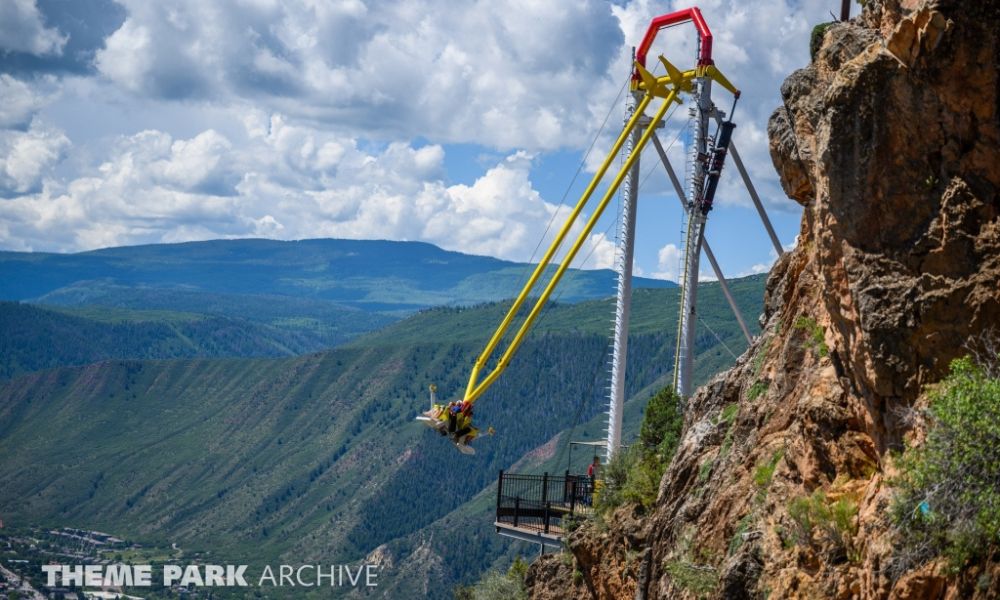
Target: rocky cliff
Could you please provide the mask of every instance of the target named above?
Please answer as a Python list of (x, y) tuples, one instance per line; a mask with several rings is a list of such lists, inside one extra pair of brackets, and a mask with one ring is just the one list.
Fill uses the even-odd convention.
[[(812, 64), (790, 75), (782, 87), (783, 104), (772, 116), (769, 128), (772, 156), (786, 193), (805, 207), (798, 246), (776, 263), (768, 282), (762, 334), (735, 367), (698, 391), (688, 404), (682, 443), (662, 480), (657, 503), (649, 512), (635, 506), (621, 508), (606, 522), (587, 522), (567, 539), (571, 555), (542, 557), (529, 570), (528, 583), (532, 598), (1000, 598), (1000, 567), (989, 559), (955, 573), (938, 560), (916, 568), (894, 569), (895, 552), (888, 515), (895, 450), (921, 434), (920, 405), (926, 402), (925, 387), (941, 379), (971, 337), (1000, 325), (1000, 76), (1000, 1), (869, 0), (860, 17), (828, 28)], [(801, 521), (819, 510), (830, 522), (803, 535)]]

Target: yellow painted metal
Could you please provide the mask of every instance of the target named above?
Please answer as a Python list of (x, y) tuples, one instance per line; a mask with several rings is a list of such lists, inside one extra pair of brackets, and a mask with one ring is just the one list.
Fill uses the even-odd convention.
[(636, 67), (640, 77), (637, 88), (658, 97), (665, 97), (669, 92), (671, 87), (678, 87), (683, 92), (690, 92), (693, 88), (692, 83), (699, 75), (697, 70), (689, 70), (682, 72), (661, 56), (661, 61), (668, 70), (668, 74), (657, 78), (652, 75), (648, 70), (637, 64)]
[[(523, 341), (528, 331), (535, 321), (572, 261), (588, 238), (601, 215), (664, 116), (667, 110), (677, 98), (680, 88), (679, 82), (675, 81), (674, 86), (666, 95), (664, 101), (655, 114), (592, 214), (526, 318), (491, 373), (477, 385), (478, 368), (474, 368), (465, 397), (466, 402), (474, 403), (503, 372)], [(619, 138), (620, 143), (637, 126), (639, 117), (659, 86), (653, 85), (653, 90), (646, 90), (646, 94)], [(520, 305), (516, 303), (495, 334), (488, 349), (480, 359), (484, 364), (503, 335)], [(575, 216), (586, 202), (603, 173), (598, 173), (572, 215), (567, 221), (560, 233), (563, 237), (575, 221)], [(518, 297), (522, 302), (538, 277), (534, 276)], [(604, 162), (604, 171), (619, 151), (614, 148)], [(555, 253), (555, 243), (547, 254), (549, 258)], [(544, 265), (540, 264), (534, 273), (538, 276)], [(479, 360), (476, 367), (481, 367)]]
[(665, 97), (669, 91), (669, 87), (679, 86), (681, 92), (691, 92), (693, 88), (693, 81), (700, 77), (708, 77), (720, 84), (725, 89), (738, 97), (741, 93), (715, 65), (704, 65), (692, 70), (681, 71), (660, 55), (659, 59), (667, 71), (667, 75), (659, 77), (653, 76), (647, 69), (637, 64), (636, 69), (640, 76), (638, 82), (632, 87), (659, 97)]
[(569, 232), (578, 217), (594, 192), (631, 132), (637, 125), (653, 96), (647, 94), (642, 99), (602, 164), (595, 174), (568, 218), (548, 248), (483, 351), (474, 364), (465, 393), (465, 400), (469, 400), (473, 393), (480, 372), (508, 329), (516, 314), (523, 304)]
[(673, 85), (683, 91), (689, 91), (693, 88), (689, 80), (685, 81), (683, 75), (680, 70), (667, 60), (664, 56), (660, 55), (659, 60), (664, 67), (670, 80), (675, 83)]
[[(640, 78), (641, 83), (640, 87), (645, 90), (648, 95), (654, 96), (659, 95), (661, 86), (656, 77), (640, 64), (636, 63), (635, 68)], [(670, 79), (668, 76), (666, 79)]]
[(738, 97), (739, 97), (740, 93), (739, 89), (734, 86), (722, 73), (718, 68), (713, 65), (709, 65), (706, 69), (706, 75), (721, 85), (731, 93)]

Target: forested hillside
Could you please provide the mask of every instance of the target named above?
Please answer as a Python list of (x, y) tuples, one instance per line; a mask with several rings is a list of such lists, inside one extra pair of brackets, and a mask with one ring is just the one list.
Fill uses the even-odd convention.
[[(43, 368), (87, 363), (110, 358), (157, 358), (235, 356), (253, 357), (295, 355), (327, 349), (344, 343), (425, 308), (444, 305), (461, 306), (501, 300), (515, 295), (532, 269), (530, 265), (447, 251), (426, 243), (322, 239), (289, 242), (257, 239), (242, 239), (113, 248), (74, 254), (0, 252), (0, 378)], [(607, 270), (569, 270), (556, 296), (561, 303), (606, 297), (614, 293), (614, 273)], [(636, 288), (664, 289), (675, 287), (673, 282), (636, 278)], [(3, 300), (30, 303), (43, 311), (13, 304)]]
[[(87, 364), (109, 359), (155, 359), (189, 357), (272, 357), (297, 355), (329, 347), (353, 337), (345, 330), (331, 331), (332, 327), (317, 323), (315, 327), (292, 328), (275, 326), (243, 318), (168, 311), (139, 311), (101, 307), (50, 309), (34, 305), (0, 301), (0, 378), (9, 378), (24, 373), (58, 366)], [(352, 310), (359, 322), (351, 333), (358, 336), (362, 323), (390, 322), (389, 318)]]
[[(426, 386), (434, 381), (449, 398), (463, 387), (472, 360), (494, 324), (503, 306), (430, 310), (338, 349), (301, 357), (270, 359), (119, 360), (34, 373), (0, 384), (0, 512), (7, 523), (87, 526), (154, 543), (209, 548), (220, 555), (251, 562), (289, 558), (301, 562), (358, 560), (386, 542), (398, 558), (397, 577), (427, 577), (439, 597), (447, 597), (457, 577), (474, 578), (508, 547), (494, 536), (480, 504), (466, 504), (494, 481), (497, 472), (570, 427), (590, 422), (604, 410), (610, 301), (548, 307), (539, 331), (530, 338), (498, 384), (480, 401), (476, 419), (499, 433), (476, 442), (478, 455), (466, 458), (412, 419), (426, 404)], [(672, 365), (676, 290), (637, 291), (629, 395), (664, 377)], [(702, 320), (737, 354), (745, 345), (714, 284), (704, 284)], [(699, 365), (702, 375), (733, 360), (707, 328), (699, 340)], [(733, 282), (750, 321), (761, 309), (762, 277)], [(470, 531), (457, 540), (432, 535), (443, 518), (456, 518)], [(418, 547), (447, 569), (414, 569), (403, 566)]]

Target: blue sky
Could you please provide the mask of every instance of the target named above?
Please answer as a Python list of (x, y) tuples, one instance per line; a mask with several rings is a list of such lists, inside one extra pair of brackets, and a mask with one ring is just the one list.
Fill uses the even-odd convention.
[[(580, 163), (585, 165), (565, 201), (572, 205), (620, 129), (624, 105), (617, 95), (628, 72), (628, 56), (653, 16), (688, 6), (686, 2), (576, 0), (572, 2), (403, 0), (394, 1), (146, 0), (0, 0), (0, 249), (71, 252), (117, 245), (243, 237), (300, 238), (327, 237), (423, 240), (454, 250), (526, 261), (552, 219), (559, 223), (570, 208), (560, 203)], [(780, 103), (779, 86), (785, 75), (807, 63), (809, 32), (841, 4), (832, 0), (704, 1), (699, 4), (715, 36), (715, 62), (743, 90), (735, 138), (785, 246), (794, 243), (801, 212), (781, 191), (767, 151), (766, 120)], [(709, 221), (708, 236), (727, 274), (734, 276), (767, 269), (775, 255), (731, 164)], [(644, 156), (637, 239), (636, 268), (643, 275), (676, 279), (682, 215), (652, 151)], [(615, 215), (608, 214), (587, 247), (585, 268), (610, 266), (614, 260)], [(653, 50), (683, 66), (694, 53), (694, 30), (679, 27), (662, 36)], [(684, 155), (686, 115), (682, 109), (660, 135), (679, 167)], [(600, 136), (597, 130), (609, 110), (611, 117)], [(595, 149), (585, 162), (584, 153), (596, 137)]]

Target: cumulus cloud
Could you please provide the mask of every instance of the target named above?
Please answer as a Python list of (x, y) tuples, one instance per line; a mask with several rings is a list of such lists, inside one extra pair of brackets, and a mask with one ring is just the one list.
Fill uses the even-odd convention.
[(68, 39), (55, 29), (45, 27), (34, 0), (5, 0), (0, 6), (0, 49), (10, 52), (23, 52), (36, 55), (59, 55)]
[[(59, 250), (77, 250), (116, 245), (226, 237), (264, 236), (285, 239), (316, 237), (405, 239), (430, 241), (445, 248), (524, 261), (550, 221), (568, 218), (568, 209), (544, 201), (529, 179), (533, 156), (520, 150), (506, 157), (471, 184), (447, 184), (444, 179), (444, 150), (438, 145), (415, 146), (394, 142), (377, 151), (363, 150), (356, 140), (288, 122), (275, 114), (265, 124), (248, 117), (245, 138), (236, 143), (211, 128), (188, 139), (176, 139), (162, 131), (148, 130), (118, 139), (109, 159), (62, 187), (54, 183), (0, 204), (0, 218), (14, 226), (0, 232), (0, 245), (13, 248), (52, 248), (39, 240), (59, 238)], [(21, 192), (38, 187), (39, 173), (55, 158), (65, 139), (42, 131), (29, 141), (26, 133), (19, 142), (24, 148), (9, 152), (4, 170), (11, 173), (9, 187)], [(610, 267), (615, 245), (601, 234), (592, 235), (583, 253), (590, 267)], [(36, 157), (33, 163), (21, 157)]]
[(232, 0), (161, 3), (125, 0), (130, 15), (96, 55), (97, 68), (107, 79), (136, 94), (170, 98), (249, 98), (294, 117), (307, 117), (386, 136), (426, 136), (440, 141), (476, 142), (504, 148), (552, 148), (580, 143), (592, 117), (586, 109), (590, 90), (605, 79), (608, 65), (622, 44), (622, 35), (607, 3), (597, 0), (569, 3), (528, 2), (523, 0), (482, 0), (464, 3), (430, 0), (396, 3), (237, 2)]
[(17, 79), (5, 73), (0, 73), (0, 96), (3, 100), (0, 104), (0, 129), (26, 129), (37, 111), (44, 105), (47, 99), (46, 95), (42, 90), (43, 82), (38, 82), (34, 85)]
[(0, 195), (7, 196), (35, 192), (41, 189), (42, 178), (54, 164), (61, 160), (70, 143), (67, 137), (60, 131), (42, 126), (34, 121), (28, 131), (6, 130), (0, 132)]
[(747, 270), (741, 272), (737, 274), (737, 277), (745, 277), (751, 275), (765, 273), (769, 272), (771, 265), (762, 263), (756, 263)]
[(652, 277), (674, 281), (678, 281), (683, 266), (681, 262), (683, 257), (683, 252), (678, 246), (672, 243), (668, 244), (660, 248), (657, 254), (657, 270), (652, 273)]

